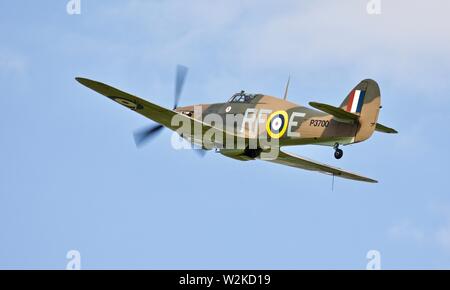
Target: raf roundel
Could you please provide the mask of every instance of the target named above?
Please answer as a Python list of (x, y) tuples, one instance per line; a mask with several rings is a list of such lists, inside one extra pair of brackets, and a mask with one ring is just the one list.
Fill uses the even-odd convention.
[(288, 116), (287, 112), (283, 111), (276, 111), (270, 115), (267, 121), (266, 128), (267, 132), (269, 136), (275, 139), (278, 139), (282, 137), (285, 133), (287, 129), (288, 123)]
[(138, 104), (133, 101), (118, 97), (112, 96), (110, 96), (111, 99), (124, 106), (130, 108), (128, 109), (136, 110), (144, 108), (142, 106)]

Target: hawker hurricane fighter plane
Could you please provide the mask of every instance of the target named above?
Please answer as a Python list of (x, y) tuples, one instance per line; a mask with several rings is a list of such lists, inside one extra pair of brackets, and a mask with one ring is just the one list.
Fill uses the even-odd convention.
[(187, 72), (187, 67), (178, 66), (175, 85), (175, 104), (173, 109), (168, 109), (102, 83), (84, 78), (75, 78), (81, 84), (150, 119), (158, 124), (136, 133), (134, 137), (138, 146), (147, 141), (164, 127), (171, 129), (183, 138), (205, 150), (213, 149), (227, 157), (243, 161), (258, 159), (307, 170), (316, 171), (334, 176), (360, 181), (376, 183), (377, 181), (367, 177), (279, 150), (283, 147), (310, 144), (330, 146), (334, 148), (334, 155), (337, 160), (343, 157), (341, 146), (358, 143), (366, 140), (371, 137), (374, 131), (386, 133), (396, 133), (398, 132), (377, 122), (381, 104), (380, 88), (374, 80), (368, 79), (362, 81), (349, 93), (340, 106), (312, 102), (308, 103), (313, 109), (298, 105), (287, 100), (288, 83), (283, 99), (261, 94), (249, 94), (242, 91), (236, 94), (227, 102), (192, 106), (178, 107), (178, 102)]

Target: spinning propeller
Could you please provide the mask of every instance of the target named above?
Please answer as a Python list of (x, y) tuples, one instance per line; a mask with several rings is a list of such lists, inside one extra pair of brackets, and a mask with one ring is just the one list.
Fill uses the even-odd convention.
[[(153, 125), (135, 132), (134, 135), (134, 139), (137, 147), (139, 148), (146, 144), (159, 134), (164, 128), (164, 126), (157, 124), (158, 125)], [(181, 65), (177, 65), (176, 72), (175, 84), (174, 99), (174, 103), (173, 110), (177, 109), (180, 98), (188, 72), (188, 68)], [(199, 150), (194, 150), (202, 156), (207, 152), (201, 149)]]

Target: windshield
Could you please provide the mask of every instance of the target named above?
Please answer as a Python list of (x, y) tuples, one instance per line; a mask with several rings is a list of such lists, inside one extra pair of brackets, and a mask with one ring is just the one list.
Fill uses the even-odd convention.
[(229, 102), (242, 103), (248, 103), (252, 101), (257, 95), (251, 94), (247, 94), (243, 91), (240, 91), (242, 92), (233, 95), (229, 101)]

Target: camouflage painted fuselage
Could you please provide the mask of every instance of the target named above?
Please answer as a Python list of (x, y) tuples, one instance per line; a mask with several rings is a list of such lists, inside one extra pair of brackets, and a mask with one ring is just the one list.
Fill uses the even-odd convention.
[[(350, 111), (352, 107), (348, 105), (355, 91), (365, 91), (364, 99), (360, 100), (361, 104), (359, 112), (353, 112), (361, 117), (358, 122), (351, 122), (337, 118), (333, 115), (309, 108), (275, 97), (264, 95), (257, 95), (251, 100), (247, 102), (231, 102), (183, 107), (176, 110), (198, 119), (204, 120), (209, 115), (214, 114), (219, 115), (224, 122), (223, 127), (237, 135), (247, 139), (256, 137), (253, 129), (257, 128), (256, 136), (267, 135), (272, 138), (270, 125), (272, 114), (277, 112), (282, 115), (284, 111), (287, 115), (284, 133), (276, 135), (280, 146), (286, 146), (310, 144), (315, 144), (333, 146), (337, 143), (341, 145), (346, 145), (363, 141), (369, 138), (372, 134), (376, 126), (380, 104), (380, 93), (378, 85), (372, 80), (364, 80), (353, 89), (339, 108)], [(226, 122), (228, 115), (241, 116), (233, 123)], [(194, 114), (195, 108), (201, 108), (201, 114)]]

